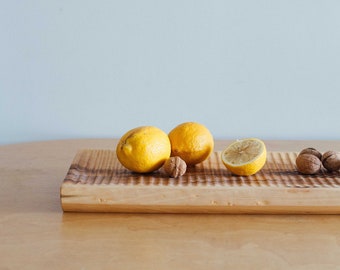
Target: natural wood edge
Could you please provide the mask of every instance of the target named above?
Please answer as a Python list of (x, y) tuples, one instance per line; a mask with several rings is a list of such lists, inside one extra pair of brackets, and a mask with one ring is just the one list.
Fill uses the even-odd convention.
[(181, 206), (174, 206), (170, 205), (166, 206), (152, 206), (130, 205), (118, 205), (99, 208), (90, 204), (85, 204), (81, 205), (77, 204), (67, 204), (63, 206), (63, 211), (66, 212), (98, 213), (134, 213), (157, 214), (251, 214), (270, 215), (274, 214), (285, 215), (293, 214), (302, 215), (336, 215), (340, 214), (340, 206), (328, 206), (327, 208), (319, 206), (302, 207), (294, 206), (287, 207), (273, 206), (274, 207), (268, 206), (263, 207), (251, 206), (213, 207), (192, 206), (184, 208)]
[(113, 212), (168, 213), (229, 213), (286, 214), (340, 214), (340, 202), (338, 190), (333, 188), (310, 189), (288, 188), (281, 189), (269, 188), (253, 188), (250, 190), (242, 187), (228, 188), (205, 187), (195, 188), (194, 191), (189, 191), (182, 187), (161, 187), (151, 188), (149, 187), (136, 189), (134, 186), (110, 186), (104, 187), (97, 184), (88, 189), (86, 185), (77, 187), (73, 184), (63, 184), (61, 190), (61, 203), (63, 211), (68, 212)]

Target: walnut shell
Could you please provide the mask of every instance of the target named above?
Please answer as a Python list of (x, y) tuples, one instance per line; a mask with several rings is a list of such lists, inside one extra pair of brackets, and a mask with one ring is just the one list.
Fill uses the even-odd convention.
[(310, 154), (314, 155), (320, 159), (321, 161), (322, 155), (318, 150), (314, 149), (316, 148), (308, 147), (310, 148), (306, 148), (302, 150), (299, 154), (299, 155), (304, 154)]
[(331, 171), (336, 171), (340, 169), (340, 153), (333, 151), (326, 151), (322, 156), (321, 160), (323, 165), (328, 171), (333, 172)]
[(177, 178), (185, 174), (187, 167), (187, 165), (184, 160), (177, 156), (173, 156), (175, 157), (170, 157), (170, 158), (166, 160), (163, 166), (163, 169), (168, 176), (172, 178)]
[(296, 165), (299, 172), (303, 174), (315, 174), (319, 172), (322, 166), (322, 163), (320, 159), (314, 155), (312, 154), (300, 154), (296, 159)]

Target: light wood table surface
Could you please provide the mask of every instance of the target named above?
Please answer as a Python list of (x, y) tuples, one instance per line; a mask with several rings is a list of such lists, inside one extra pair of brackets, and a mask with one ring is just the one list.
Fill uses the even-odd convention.
[[(309, 269), (340, 269), (340, 216), (336, 215), (233, 215), (173, 214), (130, 214), (98, 213), (63, 213), (60, 204), (60, 186), (77, 151), (82, 148), (114, 148), (118, 140), (110, 139), (82, 139), (26, 143), (0, 146), (0, 269)], [(340, 141), (265, 141), (269, 151), (298, 151), (305, 147), (314, 147), (322, 151), (331, 150), (340, 150)], [(224, 148), (231, 141), (216, 141), (216, 151)]]

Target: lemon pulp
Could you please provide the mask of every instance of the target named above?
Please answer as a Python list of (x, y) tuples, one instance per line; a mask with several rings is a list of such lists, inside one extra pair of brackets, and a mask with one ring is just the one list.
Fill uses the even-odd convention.
[(222, 161), (226, 168), (230, 170), (233, 173), (237, 175), (247, 176), (252, 175), (260, 171), (265, 164), (267, 155), (265, 146), (264, 142), (256, 138), (247, 138), (249, 139), (238, 140), (231, 144), (222, 152), (221, 157)]

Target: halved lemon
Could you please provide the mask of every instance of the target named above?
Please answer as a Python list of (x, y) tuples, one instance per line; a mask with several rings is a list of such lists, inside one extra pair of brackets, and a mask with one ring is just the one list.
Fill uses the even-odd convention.
[(266, 147), (263, 141), (259, 139), (255, 138), (248, 138), (246, 139), (238, 140), (229, 145), (221, 154), (221, 158), (224, 165), (229, 170), (234, 174), (243, 176), (247, 176), (252, 175), (256, 173), (262, 169), (266, 162), (266, 155), (267, 157)]

